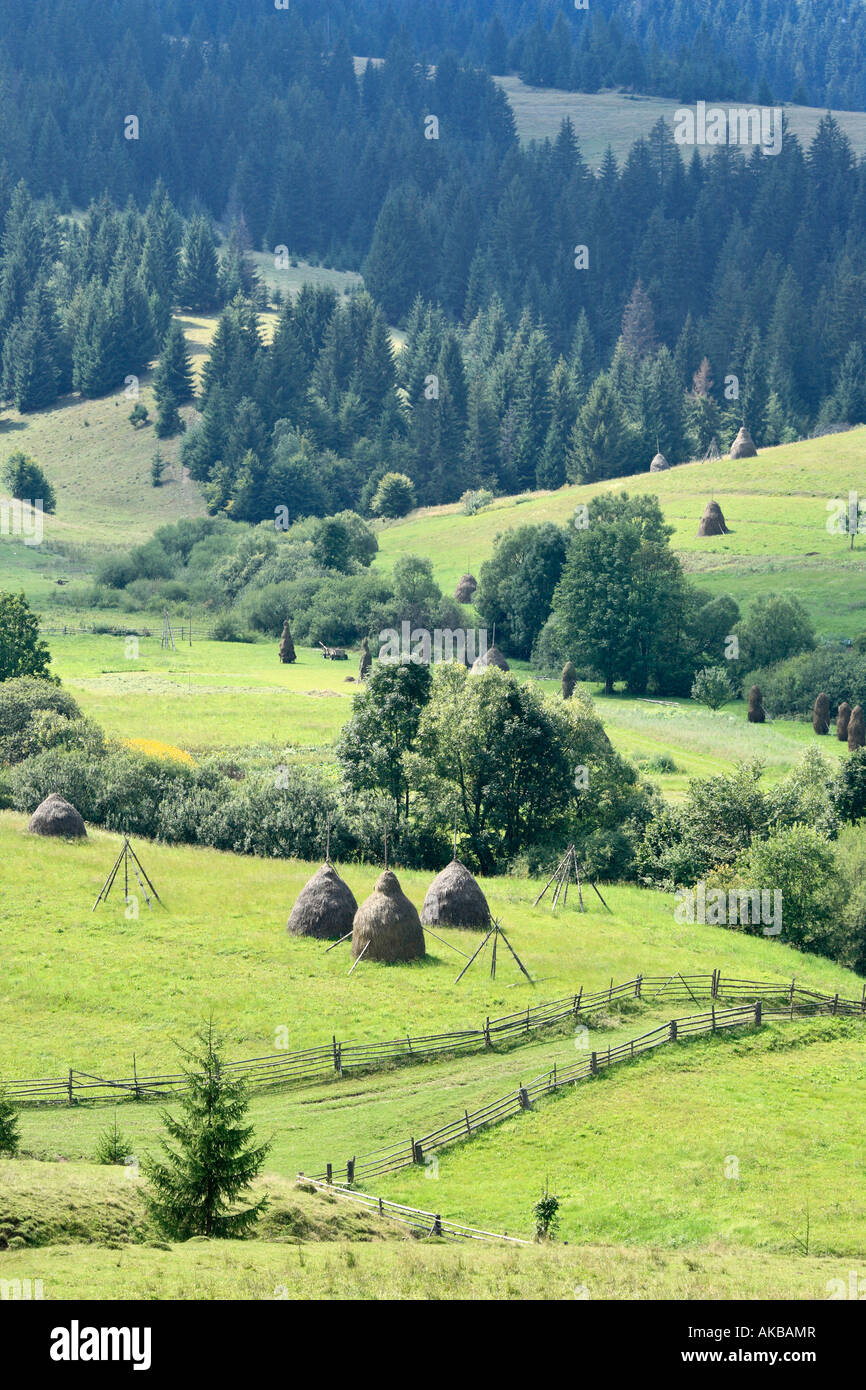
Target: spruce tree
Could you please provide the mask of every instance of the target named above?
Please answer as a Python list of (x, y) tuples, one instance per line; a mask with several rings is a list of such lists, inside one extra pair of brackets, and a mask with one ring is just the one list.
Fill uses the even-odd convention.
[(157, 403), (161, 404), (162, 398), (167, 394), (172, 396), (177, 404), (187, 403), (193, 399), (194, 393), (193, 371), (191, 360), (181, 325), (177, 320), (173, 320), (166, 336), (154, 380), (154, 390)]
[(182, 259), (178, 292), (178, 299), (183, 306), (196, 312), (207, 313), (214, 309), (219, 301), (219, 264), (216, 239), (211, 223), (205, 216), (199, 214), (192, 217), (186, 227), (182, 249)]
[(249, 1104), (245, 1080), (225, 1071), (222, 1058), (222, 1040), (214, 1034), (213, 1023), (196, 1035), (196, 1047), (183, 1053), (186, 1063), (183, 1068), (186, 1084), (178, 1116), (165, 1112), (161, 1116), (167, 1136), (162, 1142), (163, 1160), (149, 1159), (143, 1167), (149, 1183), (148, 1204), (153, 1218), (169, 1239), (184, 1240), (199, 1235), (216, 1238), (239, 1238), (249, 1233), (268, 1203), (266, 1196), (239, 1208), (238, 1199), (245, 1197), (261, 1169), (271, 1145), (253, 1145), (253, 1126), (245, 1123)]
[(18, 1152), (20, 1144), (19, 1124), (17, 1108), (6, 1092), (4, 1088), (0, 1087), (0, 1154), (5, 1154), (10, 1157), (15, 1157)]
[(155, 426), (155, 435), (161, 439), (173, 437), (185, 430), (185, 424), (179, 413), (177, 402), (172, 392), (166, 388), (161, 394)]

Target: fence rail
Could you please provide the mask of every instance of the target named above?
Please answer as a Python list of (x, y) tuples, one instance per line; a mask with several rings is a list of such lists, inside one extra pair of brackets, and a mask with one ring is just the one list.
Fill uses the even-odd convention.
[[(797, 987), (794, 981), (787, 988), (769, 987), (748, 1003), (720, 1009), (714, 1002), (709, 1011), (675, 1018), (635, 1038), (591, 1053), (586, 1060), (564, 1067), (556, 1065), (526, 1086), (520, 1085), (474, 1112), (464, 1111), (462, 1116), (421, 1136), (360, 1157), (354, 1156), (345, 1162), (346, 1185), (375, 1178), (404, 1167), (427, 1164), (431, 1152), (471, 1136), (475, 1132), (531, 1108), (534, 1099), (598, 1075), (602, 1069), (685, 1037), (762, 1024), (769, 1019), (790, 1019), (823, 1015), (863, 1016), (866, 1011), (866, 990), (862, 1001), (846, 1000)], [(317, 1174), (315, 1180), (333, 1186), (335, 1168), (329, 1163), (323, 1174)], [(754, 986), (754, 982), (736, 981), (739, 986)]]
[(516, 1237), (483, 1230), (448, 1220), (437, 1213), (428, 1212), (316, 1179), (312, 1179), (303, 1174), (298, 1174), (299, 1182), (310, 1184), (320, 1191), (352, 1201), (382, 1216), (429, 1236), (438, 1236), (452, 1240), (498, 1241), (525, 1246), (532, 1242)]
[[(329, 1044), (230, 1062), (224, 1068), (245, 1078), (251, 1087), (282, 1087), (312, 1084), (378, 1069), (395, 1061), (418, 1061), (444, 1054), (482, 1051), (539, 1031), (590, 1016), (632, 998), (649, 1003), (690, 999), (697, 1004), (699, 997), (793, 1002), (796, 994), (798, 1013), (804, 1013), (810, 1000), (816, 1012), (866, 1013), (866, 986), (860, 1002), (810, 991), (792, 982), (753, 981), (723, 977), (718, 969), (709, 974), (679, 975), (664, 977), (641, 976), (591, 992), (580, 988), (576, 993), (495, 1018), (487, 1017), (481, 1027), (376, 1042), (354, 1043), (333, 1038)], [(6, 1093), (23, 1104), (74, 1104), (83, 1101), (103, 1101), (123, 1093), (137, 1100), (164, 1099), (181, 1092), (187, 1084), (183, 1073), (140, 1074), (134, 1059), (132, 1076), (110, 1077), (72, 1067), (61, 1077), (12, 1079), (5, 1083)]]

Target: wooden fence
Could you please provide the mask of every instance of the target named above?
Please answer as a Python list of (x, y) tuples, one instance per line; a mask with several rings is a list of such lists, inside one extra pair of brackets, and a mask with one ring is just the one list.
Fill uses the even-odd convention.
[[(760, 1027), (765, 1020), (826, 1015), (862, 1016), (866, 1010), (866, 991), (862, 1001), (843, 1000), (838, 996), (827, 996), (792, 985), (785, 989), (773, 986), (774, 993), (734, 1007), (720, 1008), (713, 1004), (708, 1012), (674, 1018), (642, 1035), (601, 1051), (591, 1051), (586, 1059), (571, 1066), (554, 1066), (525, 1086), (520, 1085), (482, 1108), (469, 1112), (428, 1133), (366, 1155), (348, 1159), (343, 1170), (347, 1186), (408, 1166), (426, 1164), (431, 1153), (468, 1137), (479, 1130), (531, 1108), (534, 1099), (596, 1076), (604, 1069), (621, 1061), (630, 1061), (648, 1051), (683, 1038), (750, 1026)], [(316, 1175), (316, 1180), (331, 1185), (335, 1171), (329, 1162), (324, 1173)], [(739, 981), (732, 983), (746, 985), (751, 982)], [(693, 985), (699, 977), (691, 977)]]
[[(635, 998), (651, 1004), (658, 1000), (739, 998), (794, 1001), (814, 1001), (817, 1012), (866, 1013), (866, 987), (861, 1002), (848, 1001), (835, 997), (818, 994), (795, 984), (724, 978), (718, 969), (709, 974), (641, 977), (589, 993), (581, 988), (577, 993), (496, 1018), (487, 1017), (481, 1027), (370, 1043), (353, 1043), (332, 1038), (331, 1043), (307, 1049), (279, 1052), (226, 1064), (225, 1070), (244, 1077), (251, 1087), (279, 1087), (307, 1085), (379, 1069), (395, 1062), (413, 1062), (450, 1054), (478, 1052), (515, 1041), (543, 1029), (559, 1027)], [(4, 1083), (7, 1094), (27, 1105), (115, 1100), (121, 1096), (138, 1100), (165, 1099), (182, 1091), (187, 1081), (182, 1073), (140, 1074), (134, 1057), (132, 1074), (118, 1079), (71, 1067), (63, 1077), (14, 1079)]]
[(529, 1245), (529, 1241), (503, 1233), (490, 1232), (451, 1221), (438, 1214), (421, 1210), (348, 1188), (307, 1177), (300, 1172), (298, 1182), (311, 1184), (319, 1191), (355, 1202), (383, 1217), (394, 1220), (419, 1233), (429, 1236), (437, 1236), (452, 1240), (498, 1241), (522, 1246)]

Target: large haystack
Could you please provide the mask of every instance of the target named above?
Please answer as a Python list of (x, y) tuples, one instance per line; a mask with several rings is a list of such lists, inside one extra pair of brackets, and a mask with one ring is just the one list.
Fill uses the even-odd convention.
[(829, 733), (830, 723), (830, 703), (828, 695), (822, 692), (817, 696), (813, 708), (812, 722), (815, 733), (825, 735)]
[(766, 719), (766, 713), (763, 706), (763, 699), (761, 690), (757, 685), (753, 685), (749, 691), (747, 720), (751, 723), (764, 723)]
[(730, 449), (730, 458), (735, 459), (756, 457), (758, 451), (748, 430), (744, 424), (739, 431)]
[(668, 470), (670, 465), (663, 454), (659, 451), (651, 461), (650, 468), (651, 473)]
[(62, 837), (69, 839), (80, 839), (86, 837), (86, 829), (83, 819), (77, 810), (59, 794), (53, 793), (43, 800), (32, 815), (28, 825), (29, 832), (44, 836)]
[(460, 603), (467, 603), (471, 602), (478, 586), (475, 578), (470, 574), (467, 573), (462, 576), (457, 585), (454, 594), (455, 600)]
[(319, 939), (338, 940), (352, 931), (357, 905), (356, 899), (346, 883), (341, 878), (329, 862), (322, 865), (301, 891), (289, 916), (287, 929), (290, 934), (309, 936)]
[(864, 724), (864, 713), (862, 708), (858, 703), (852, 710), (848, 725), (848, 736), (847, 740), (849, 751), (854, 751), (866, 746), (866, 724)]
[(843, 701), (838, 708), (836, 727), (837, 739), (843, 742), (847, 742), (849, 723), (852, 711), (851, 705), (847, 701)]
[(571, 699), (577, 682), (577, 673), (576, 669), (571, 661), (567, 661), (563, 667), (561, 675), (561, 690), (563, 699)]
[(699, 524), (697, 536), (709, 536), (724, 535), (729, 533), (720, 505), (714, 499), (707, 504)]
[(373, 892), (358, 909), (354, 918), (352, 942), (352, 956), (357, 959), (363, 952), (365, 961), (400, 962), (423, 958), (425, 954), (424, 934), (417, 910), (402, 891), (398, 879), (392, 871), (386, 869), (377, 880)]
[(470, 673), (480, 673), (490, 666), (494, 666), (506, 672), (510, 670), (509, 664), (499, 649), (494, 644), (484, 653), (480, 655), (473, 663), (470, 669)]
[(368, 637), (364, 636), (362, 643), (361, 655), (359, 663), (359, 680), (362, 681), (366, 680), (372, 665), (372, 658), (369, 650)]
[(432, 882), (426, 894), (421, 914), (421, 924), (486, 929), (490, 926), (490, 912), (485, 896), (470, 871), (455, 858)]

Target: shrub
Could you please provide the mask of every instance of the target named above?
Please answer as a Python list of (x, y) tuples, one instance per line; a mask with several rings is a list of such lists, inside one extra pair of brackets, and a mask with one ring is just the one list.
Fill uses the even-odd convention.
[(691, 698), (701, 703), (712, 710), (716, 710), (733, 698), (733, 689), (724, 667), (716, 666), (701, 669), (696, 675), (691, 690)]
[(491, 504), (494, 499), (494, 494), (488, 489), (482, 488), (473, 490), (468, 490), (463, 493), (460, 500), (463, 513), (470, 516), (474, 515)]
[(17, 1107), (0, 1086), (0, 1154), (6, 1153), (9, 1157), (15, 1157), (18, 1151), (20, 1142), (18, 1114)]
[(866, 749), (860, 748), (853, 751), (840, 768), (836, 799), (836, 809), (841, 820), (854, 823), (866, 818)]
[(371, 502), (371, 511), (375, 515), (391, 518), (396, 518), (407, 514), (415, 505), (415, 490), (411, 479), (403, 473), (388, 472), (381, 479)]
[(220, 616), (215, 620), (211, 632), (212, 640), (224, 642), (236, 642), (251, 643), (255, 641), (254, 635), (243, 628), (236, 617), (232, 615), (225, 614)]
[(34, 737), (33, 722), (38, 715), (52, 714), (57, 721), (82, 721), (81, 711), (74, 699), (65, 691), (48, 680), (31, 677), (21, 677), (0, 683), (0, 762), (11, 763), (21, 761), (37, 750), (38, 745)]
[(41, 467), (30, 457), (20, 452), (16, 452), (9, 457), (2, 474), (2, 482), (12, 497), (32, 505), (41, 500), (43, 512), (50, 514), (55, 511), (56, 500), (54, 490)]
[[(782, 892), (782, 942), (802, 950), (811, 950), (842, 961), (849, 954), (850, 934), (842, 918), (844, 888), (839, 878), (834, 851), (821, 834), (810, 826), (796, 824), (752, 844), (736, 861), (730, 886)], [(757, 926), (749, 929), (759, 933), (761, 928)]]

